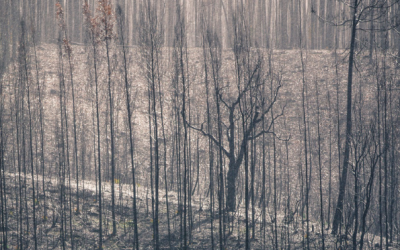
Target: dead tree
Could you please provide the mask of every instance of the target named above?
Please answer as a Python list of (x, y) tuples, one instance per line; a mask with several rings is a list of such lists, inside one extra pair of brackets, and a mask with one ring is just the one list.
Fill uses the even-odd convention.
[[(272, 118), (267, 121), (264, 129), (260, 125), (264, 117), (271, 112), (271, 108), (276, 104), (281, 86), (281, 78), (279, 74), (267, 76), (263, 75), (264, 63), (262, 52), (253, 50), (250, 45), (249, 36), (250, 31), (245, 23), (244, 13), (237, 10), (237, 14), (233, 16), (234, 30), (234, 45), (231, 51), (234, 53), (235, 73), (235, 90), (228, 91), (228, 82), (224, 82), (220, 75), (222, 60), (220, 55), (221, 51), (221, 45), (217, 34), (209, 26), (206, 32), (205, 44), (210, 65), (211, 72), (210, 77), (214, 87), (215, 100), (219, 100), (221, 107), (221, 118), (226, 125), (222, 128), (221, 138), (209, 132), (203, 127), (205, 122), (199, 127), (191, 124), (185, 120), (190, 128), (199, 132), (204, 136), (209, 138), (222, 152), (224, 156), (228, 158), (229, 164), (226, 179), (227, 183), (226, 206), (227, 211), (236, 211), (236, 181), (239, 173), (240, 167), (243, 161), (246, 147), (250, 140), (257, 138), (266, 133), (274, 134), (271, 129), (273, 122), (281, 116), (284, 111), (284, 107)], [(256, 94), (250, 97), (249, 92), (261, 94), (261, 87), (267, 79), (266, 76), (273, 80), (272, 98), (263, 100), (266, 102), (264, 110), (260, 110), (261, 102), (261, 98)], [(254, 98), (251, 102), (255, 105), (247, 105), (247, 110), (241, 111), (246, 115), (239, 119), (239, 106), (244, 100), (245, 95), (249, 95), (249, 98)], [(242, 138), (237, 138), (236, 131), (243, 118), (247, 123), (246, 130), (242, 132)], [(255, 136), (251, 136), (253, 130), (256, 130)], [(228, 146), (224, 146), (225, 141)]]

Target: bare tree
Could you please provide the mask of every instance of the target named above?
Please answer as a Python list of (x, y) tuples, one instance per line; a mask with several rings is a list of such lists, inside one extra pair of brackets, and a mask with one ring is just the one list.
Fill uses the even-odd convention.
[(139, 250), (138, 227), (137, 224), (137, 214), (136, 201), (137, 203), (136, 196), (137, 198), (136, 191), (136, 179), (135, 174), (134, 151), (133, 131), (132, 124), (132, 114), (131, 105), (130, 90), (130, 86), (128, 78), (128, 64), (125, 33), (123, 20), (124, 18), (124, 14), (119, 4), (117, 7), (117, 20), (119, 28), (120, 42), (122, 45), (123, 60), (124, 78), (126, 97), (126, 103), (128, 119), (129, 134), (130, 150), (130, 155), (132, 171), (133, 198), (133, 211), (135, 242), (134, 242), (136, 250)]
[(115, 147), (114, 114), (114, 100), (112, 88), (113, 83), (111, 79), (112, 73), (111, 66), (111, 48), (110, 48), (113, 37), (114, 15), (112, 6), (111, 1), (107, 0), (100, 0), (98, 9), (104, 36), (100, 39), (104, 39), (106, 48), (107, 70), (108, 96), (109, 106), (110, 131), (111, 143), (111, 187), (112, 219), (112, 236), (116, 236), (117, 230), (116, 226), (115, 209), (115, 170), (116, 166), (115, 159)]
[(353, 69), (354, 53), (355, 49), (356, 27), (358, 23), (357, 14), (359, 0), (354, 0), (352, 6), (352, 21), (350, 49), (348, 69), (347, 90), (347, 107), (346, 130), (346, 139), (344, 153), (344, 161), (341, 175), (339, 192), (338, 199), (333, 222), (332, 227), (332, 234), (336, 234), (340, 223), (342, 218), (343, 208), (343, 203), (345, 192), (347, 177), (347, 172), (349, 163), (350, 147), (350, 143), (352, 135), (352, 91)]
[[(157, 2), (148, 0), (143, 2), (140, 8), (141, 21), (140, 24), (140, 35), (139, 39), (140, 51), (142, 57), (143, 69), (148, 84), (149, 96), (149, 116), (152, 118), (150, 130), (151, 142), (150, 148), (153, 149), (153, 141), (154, 139), (154, 164), (155, 174), (154, 178), (155, 202), (155, 209), (153, 212), (153, 225), (155, 245), (155, 249), (159, 249), (159, 207), (160, 153), (160, 145), (159, 138), (162, 133), (165, 139), (163, 117), (161, 117), (161, 134), (159, 130), (160, 117), (157, 113), (162, 112), (161, 91), (162, 71), (161, 67), (162, 61), (161, 49), (163, 45), (163, 28), (162, 19), (163, 7)], [(164, 144), (164, 155), (166, 148)], [(150, 180), (154, 180), (152, 176)]]
[[(253, 99), (253, 105), (248, 107), (243, 112), (244, 116), (239, 122), (237, 119), (240, 103), (243, 102), (242, 98), (252, 90), (255, 93), (260, 93), (259, 89), (262, 85), (265, 79), (262, 73), (264, 64), (262, 52), (251, 50), (248, 38), (248, 30), (244, 17), (243, 12), (239, 11), (233, 18), (235, 24), (234, 28), (235, 41), (232, 50), (235, 57), (235, 77), (237, 92), (236, 94), (223, 91), (225, 86), (220, 77), (221, 60), (216, 49), (220, 46), (218, 38), (211, 28), (207, 31), (206, 44), (209, 55), (211, 68), (211, 78), (214, 85), (214, 92), (221, 104), (221, 119), (227, 119), (225, 132), (221, 132), (221, 139), (208, 132), (202, 126), (198, 127), (188, 124), (190, 128), (194, 129), (210, 139), (222, 152), (224, 156), (228, 158), (229, 162), (227, 177), (227, 196), (226, 205), (228, 211), (236, 211), (236, 180), (238, 176), (239, 170), (244, 158), (246, 145), (252, 140), (259, 137), (265, 133), (272, 133), (272, 120), (263, 128), (259, 128), (263, 117), (269, 113), (277, 100), (279, 91), (281, 87), (281, 79), (279, 75), (269, 76), (273, 79), (274, 85), (274, 89), (272, 89), (272, 99), (266, 100), (265, 110), (260, 112), (258, 103)], [(243, 138), (238, 139), (235, 134), (238, 124), (244, 117), (248, 123), (247, 128), (243, 133)], [(283, 110), (274, 116), (273, 120), (277, 119), (283, 114)], [(250, 136), (254, 128), (257, 131), (254, 137)], [(227, 148), (223, 145), (225, 140), (228, 144)]]
[(100, 127), (99, 94), (99, 90), (97, 62), (98, 52), (99, 29), (99, 25), (96, 19), (92, 17), (87, 0), (84, 5), (84, 14), (86, 19), (88, 32), (91, 44), (93, 51), (93, 65), (94, 71), (95, 93), (96, 112), (97, 130), (97, 149), (98, 181), (99, 179), (98, 186), (98, 193), (99, 215), (99, 249), (102, 249), (103, 245), (102, 226), (102, 190), (101, 167), (101, 155), (100, 132)]

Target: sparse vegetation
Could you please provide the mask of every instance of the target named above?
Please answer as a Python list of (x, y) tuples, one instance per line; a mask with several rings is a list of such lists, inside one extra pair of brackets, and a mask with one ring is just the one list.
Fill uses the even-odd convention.
[(289, 1), (123, 0), (34, 2), (3, 0), (5, 8), (0, 9), (0, 193), (0, 249), (329, 249), (400, 249), (398, 178), (400, 98), (399, 59), (399, 0)]

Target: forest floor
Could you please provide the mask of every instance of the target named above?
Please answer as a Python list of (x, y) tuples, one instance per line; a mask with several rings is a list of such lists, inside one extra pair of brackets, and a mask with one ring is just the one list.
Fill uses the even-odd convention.
[[(89, 181), (82, 181), (79, 186), (80, 208), (77, 214), (76, 183), (72, 183), (72, 188), (66, 183), (66, 203), (64, 216), (65, 238), (65, 248), (71, 248), (71, 226), (74, 249), (96, 249), (98, 245), (99, 223), (99, 209), (96, 194), (96, 183)], [(43, 193), (42, 176), (35, 176), (36, 208), (38, 249), (63, 249), (63, 243), (61, 231), (62, 223), (60, 192), (61, 186), (56, 178), (45, 178), (45, 197)], [(111, 184), (106, 182), (103, 186), (103, 249), (134, 249), (132, 201), (132, 185), (116, 184), (116, 194), (117, 198), (116, 207), (117, 235), (112, 237), (111, 200)], [(296, 214), (288, 224), (284, 211), (278, 211), (277, 218), (278, 236), (278, 243), (279, 249), (302, 249), (306, 246), (308, 237), (310, 249), (322, 249), (322, 240), (319, 222), (309, 221), (309, 234), (306, 233), (306, 222)], [(190, 220), (187, 225), (187, 241), (190, 249), (212, 249), (211, 242), (211, 219), (209, 207), (209, 199), (193, 195)], [(168, 196), (170, 228), (170, 237), (168, 237), (168, 223), (165, 190), (160, 190), (159, 216), (160, 238), (160, 249), (180, 249), (182, 245), (181, 222), (181, 211), (178, 207), (177, 193), (169, 192)], [(139, 240), (141, 249), (154, 249), (151, 209), (151, 191), (140, 185), (137, 188), (137, 199)], [(8, 237), (8, 245), (10, 249), (18, 249), (17, 242), (19, 235), (19, 211), (17, 211), (18, 173), (6, 173), (5, 177), (7, 185), (7, 209), (8, 225), (6, 230)], [(245, 223), (244, 208), (242, 204), (238, 212), (226, 215), (225, 244), (225, 249), (245, 249)], [(252, 237), (252, 225), (250, 220), (250, 238), (251, 249), (272, 249), (274, 242), (274, 224), (271, 220), (272, 216), (272, 208), (268, 206), (267, 211), (265, 233), (263, 229), (261, 208), (257, 207), (255, 215), (255, 238)], [(32, 213), (26, 214), (27, 209), (32, 212), (32, 186), (31, 177), (21, 174), (22, 189), (23, 199), (23, 209), (22, 214), (24, 237), (24, 249), (33, 249), (34, 244), (33, 231), (33, 218)], [(325, 230), (325, 249), (352, 249), (352, 242), (349, 236), (342, 235), (342, 239), (333, 236)], [(217, 204), (214, 208), (213, 230), (214, 234), (214, 248), (219, 248), (219, 217)], [(379, 246), (379, 237), (367, 233), (365, 239), (365, 249), (374, 249)], [(388, 249), (399, 249), (400, 245), (393, 245)], [(70, 198), (71, 194), (72, 204), (71, 209), (69, 205)], [(234, 219), (233, 224), (228, 218)]]
[[(42, 176), (35, 177), (36, 204), (37, 234), (39, 249), (62, 249), (63, 243), (61, 232), (62, 227), (60, 191), (61, 186), (57, 177), (58, 165), (57, 129), (59, 117), (59, 76), (57, 46), (53, 44), (38, 46), (38, 56), (43, 72), (40, 77), (44, 79), (44, 104), (46, 150), (45, 154), (46, 170), (49, 177), (45, 177), (45, 197), (43, 193)], [(278, 106), (286, 105), (285, 118), (276, 122), (283, 137), (290, 135), (288, 155), (291, 176), (277, 179), (279, 184), (290, 180), (291, 209), (294, 209), (295, 199), (300, 197), (297, 170), (300, 161), (302, 136), (300, 129), (301, 107), (302, 68), (298, 49), (288, 51), (274, 51), (271, 59), (275, 70), (281, 76), (282, 84)], [(316, 122), (315, 86), (314, 82), (319, 82), (321, 98), (321, 134), (330, 134), (332, 113), (328, 99), (332, 97), (332, 107), (336, 100), (336, 92), (340, 98), (338, 103), (340, 118), (340, 126), (344, 127), (345, 115), (346, 71), (346, 51), (340, 51), (337, 60), (331, 50), (307, 51), (305, 74), (309, 96), (309, 119), (314, 131)], [(134, 65), (130, 77), (135, 84), (135, 136), (137, 147), (138, 178), (137, 195), (139, 240), (141, 249), (153, 249), (153, 233), (151, 189), (144, 185), (149, 176), (149, 171), (144, 168), (149, 165), (148, 145), (147, 120), (147, 87), (141, 76), (140, 66)], [(73, 241), (74, 249), (96, 249), (98, 243), (99, 213), (96, 182), (87, 180), (79, 183), (80, 208), (78, 214), (76, 210), (76, 181), (71, 177), (71, 189), (66, 188), (67, 202), (73, 206), (66, 205), (64, 213), (65, 243), (66, 248), (71, 248)], [(122, 184), (122, 180), (129, 181), (129, 173), (124, 172), (121, 166), (117, 171), (120, 175), (121, 183), (116, 184), (116, 210), (117, 236), (111, 236), (112, 229), (111, 210), (111, 183), (102, 183), (104, 249), (133, 249), (134, 236), (133, 229), (132, 199), (133, 195), (132, 185)], [(319, 206), (317, 192), (313, 191), (310, 194), (310, 211), (309, 232), (307, 236), (305, 219), (299, 212), (285, 224), (288, 212), (283, 209), (277, 210), (278, 247), (284, 249), (303, 249), (308, 240), (311, 249), (322, 249), (321, 225), (317, 219)], [(212, 249), (211, 240), (211, 216), (207, 194), (208, 183), (206, 179), (199, 184), (201, 192), (194, 194), (191, 198), (190, 220), (186, 232), (190, 249)], [(180, 249), (182, 241), (181, 225), (182, 213), (178, 206), (179, 193), (169, 191), (168, 197), (169, 213), (167, 213), (165, 189), (160, 191), (159, 221), (161, 249)], [(83, 125), (89, 132), (92, 125), (92, 107), (91, 77), (88, 64), (89, 58), (86, 49), (81, 46), (74, 46), (75, 77), (77, 96), (77, 101)], [(8, 246), (13, 249), (17, 249), (17, 240), (21, 233), (19, 227), (20, 212), (17, 208), (19, 190), (18, 174), (15, 169), (5, 173), (6, 185), (8, 226), (5, 231), (8, 236)], [(266, 225), (263, 229), (261, 208), (256, 201), (254, 232), (256, 236), (251, 239), (251, 249), (273, 249), (275, 225), (272, 221), (274, 211), (272, 201), (266, 208)], [(358, 54), (356, 59), (358, 71), (355, 75), (354, 89), (362, 89), (364, 101), (363, 112), (367, 113), (371, 112), (370, 106), (374, 104), (376, 89), (374, 82), (374, 71), (367, 64), (366, 55)], [(225, 223), (225, 249), (245, 249), (245, 209), (242, 201), (238, 212), (231, 214), (225, 214), (225, 218), (234, 219)], [(33, 249), (32, 182), (28, 173), (22, 192), (22, 213), (24, 249)], [(194, 87), (202, 88), (201, 68), (201, 49), (192, 49), (190, 53), (191, 76)], [(352, 249), (352, 243), (349, 236), (337, 238), (327, 230), (325, 236), (326, 249)], [(218, 202), (215, 203), (213, 224), (214, 248), (219, 248), (219, 225)], [(117, 132), (124, 138), (124, 109), (122, 96), (118, 101), (120, 123)], [(364, 249), (373, 249), (380, 243), (379, 237), (372, 234), (366, 234)], [(224, 53), (224, 77), (229, 80), (230, 67), (234, 64), (232, 53)], [(88, 179), (95, 180), (94, 168), (87, 170)], [(101, 64), (100, 77), (103, 81), (102, 88), (104, 88), (105, 67)], [(337, 175), (333, 174), (332, 194), (336, 192)], [(91, 147), (89, 135), (86, 141), (82, 138), (82, 147)], [(120, 148), (116, 150), (122, 155), (127, 145), (120, 142)], [(166, 134), (173, 134), (173, 126), (166, 125)], [(322, 154), (322, 160), (327, 165), (329, 153)], [(193, 90), (193, 102), (202, 96)], [(201, 176), (208, 176), (205, 166), (200, 172)], [(324, 167), (323, 174), (327, 184), (328, 171)], [(107, 117), (102, 112), (101, 121), (104, 125)], [(393, 245), (388, 249), (400, 249), (400, 245)], [(170, 221), (170, 237), (168, 231), (168, 214)], [(200, 147), (208, 141), (200, 139)], [(286, 197), (279, 208), (285, 207)], [(332, 171), (338, 174), (338, 168), (334, 167)], [(104, 102), (100, 108), (107, 110)], [(333, 159), (332, 166), (339, 166)], [(21, 175), (23, 184), (26, 176)], [(92, 164), (87, 164), (90, 169)]]

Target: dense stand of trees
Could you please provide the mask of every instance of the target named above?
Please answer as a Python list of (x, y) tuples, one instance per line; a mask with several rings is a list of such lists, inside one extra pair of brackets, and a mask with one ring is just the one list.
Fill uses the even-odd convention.
[[(1, 0), (0, 21), (0, 153), (1, 249), (54, 247), (76, 249), (83, 247), (105, 248), (124, 238), (124, 246), (159, 249), (165, 247), (187, 249), (198, 243), (197, 230), (201, 231), (210, 249), (231, 247), (272, 249), (349, 247), (354, 249), (399, 246), (399, 149), (399, 46), (399, 2), (395, 0), (311, 1), (200, 1), (121, 0), (47, 1)], [(323, 61), (319, 57), (327, 57), (327, 65), (313, 65), (313, 60)], [(144, 229), (146, 221), (150, 221), (150, 233)], [(89, 232), (85, 228), (90, 226), (96, 229)], [(296, 49), (288, 52), (275, 49)]]
[[(304, 37), (303, 46), (309, 49), (332, 49), (335, 45), (341, 48), (347, 48), (351, 39), (350, 30), (344, 27), (337, 28), (337, 35), (334, 24), (339, 25), (344, 19), (348, 19), (352, 13), (348, 6), (351, 1), (309, 0), (298, 1), (288, 0), (281, 1), (275, 0), (265, 0), (243, 1), (220, 0), (216, 1), (206, 0), (190, 0), (182, 2), (182, 14), (187, 24), (187, 41), (189, 47), (201, 47), (202, 39), (202, 10), (204, 6), (214, 9), (214, 21), (213, 25), (218, 31), (222, 48), (229, 48), (233, 46), (234, 40), (234, 24), (232, 18), (237, 8), (243, 2), (246, 8), (244, 15), (248, 16), (248, 28), (252, 30), (251, 41), (251, 47), (266, 47), (284, 49), (299, 48), (299, 24), (301, 23)], [(2, 30), (6, 30), (10, 35), (10, 46), (15, 47), (18, 43), (18, 24), (21, 16), (32, 22), (37, 31), (37, 41), (54, 42), (58, 39), (57, 28), (53, 25), (56, 21), (55, 12), (55, 1), (47, 0), (36, 0), (32, 1), (18, 0), (2, 0), (3, 12), (2, 18), (7, 25)], [(130, 14), (124, 16), (123, 23), (127, 30), (127, 44), (132, 45), (140, 45), (141, 5), (143, 1), (139, 0), (113, 0), (111, 3), (120, 5), (123, 10)], [(82, 14), (84, 0), (76, 0), (70, 1), (64, 0), (60, 3), (64, 6), (70, 40), (74, 43), (84, 43), (86, 39), (86, 31), (83, 26), (84, 18)], [(163, 6), (163, 13), (160, 17), (160, 22), (172, 24), (178, 19), (175, 1), (157, 1)], [(166, 46), (174, 46), (174, 25), (167, 25), (163, 42)], [(396, 37), (396, 30), (390, 30), (388, 36), (388, 42), (390, 46), (399, 47), (400, 43)], [(390, 24), (396, 24), (399, 13), (398, 7), (394, 7), (387, 15)], [(362, 1), (372, 5), (387, 2), (389, 6), (395, 1)], [(98, 1), (94, 0), (88, 0), (89, 8), (93, 12)], [(360, 40), (371, 39), (368, 32), (359, 35)], [(366, 30), (371, 28), (369, 22), (361, 25)], [(11, 47), (13, 57), (17, 50)], [(383, 40), (379, 38), (379, 44), (383, 45)], [(317, 15), (310, 15), (313, 11)]]

